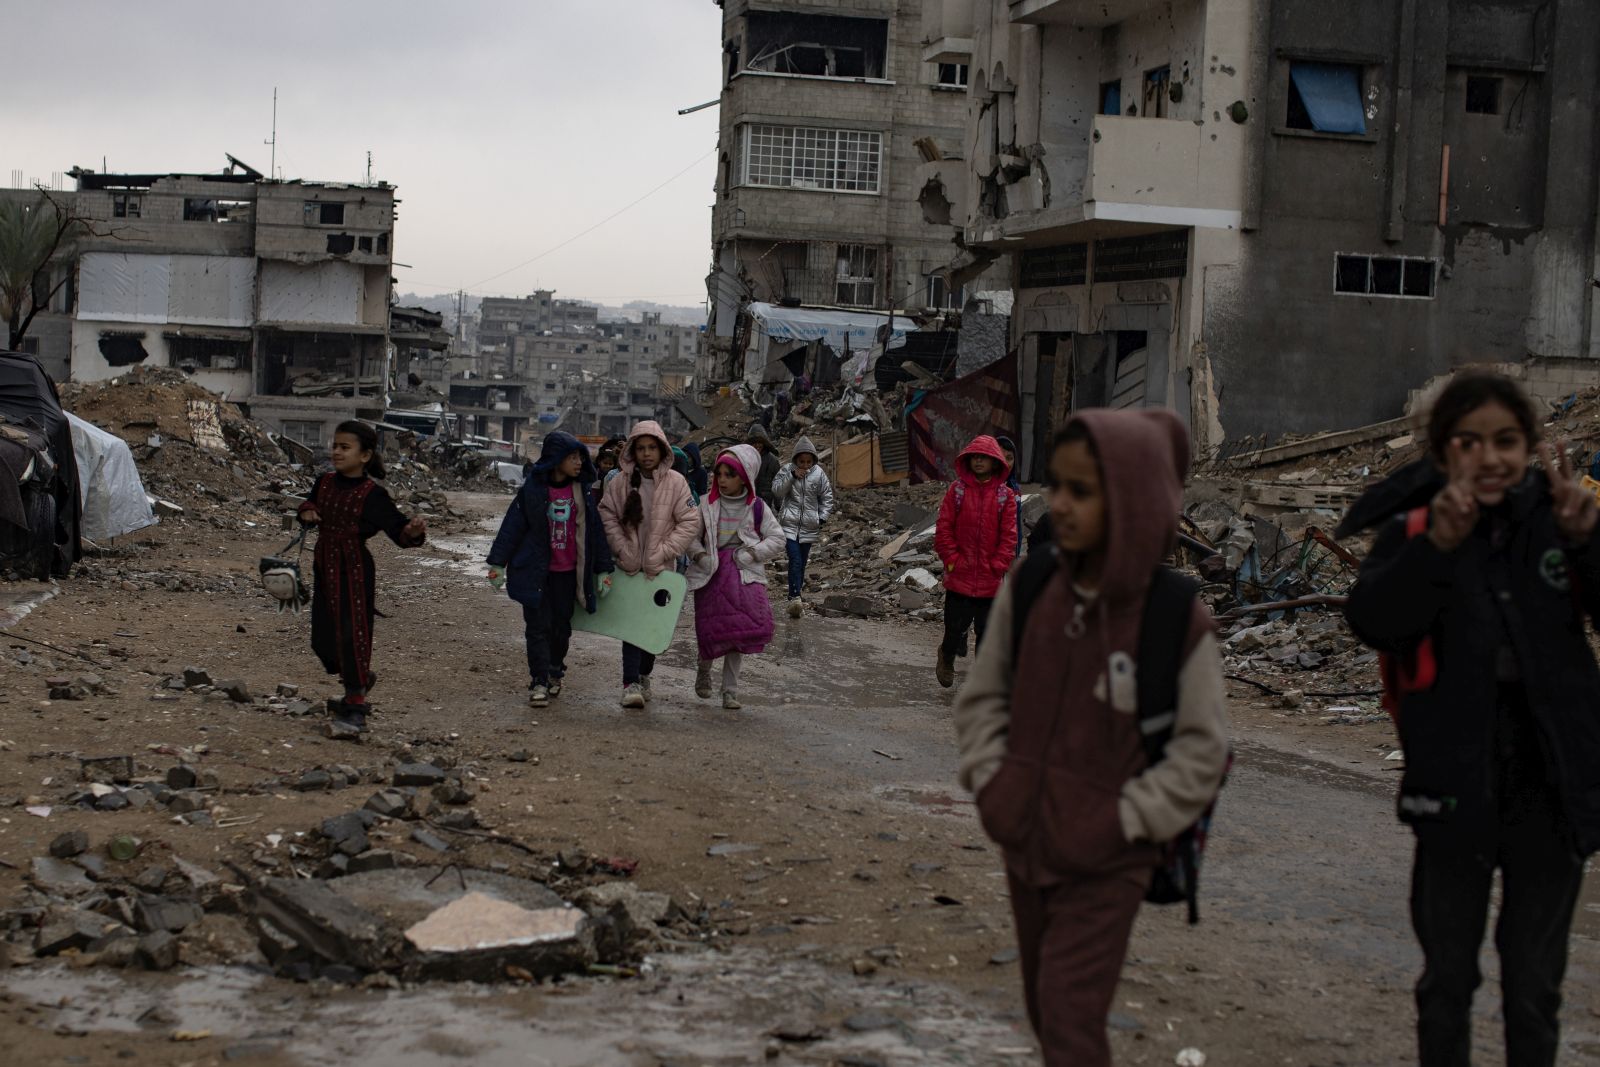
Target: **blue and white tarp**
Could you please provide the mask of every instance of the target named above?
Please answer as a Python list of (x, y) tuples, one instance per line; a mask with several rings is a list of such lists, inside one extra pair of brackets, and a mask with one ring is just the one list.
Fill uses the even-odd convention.
[[(747, 308), (755, 324), (746, 361), (746, 379), (755, 385), (765, 379), (768, 366), (793, 350), (794, 345), (820, 341), (840, 357), (848, 352), (858, 357), (876, 346), (880, 329), (890, 320), (887, 313), (786, 307), (755, 301)], [(887, 349), (904, 346), (906, 334), (916, 328), (915, 323), (904, 315), (895, 315)]]

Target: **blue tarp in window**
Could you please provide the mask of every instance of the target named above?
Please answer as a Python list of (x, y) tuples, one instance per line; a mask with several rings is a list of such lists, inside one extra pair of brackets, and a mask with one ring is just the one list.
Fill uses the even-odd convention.
[(1366, 134), (1359, 66), (1306, 62), (1293, 62), (1291, 66), (1291, 77), (1315, 131), (1348, 134)]
[(1121, 115), (1121, 86), (1120, 82), (1107, 83), (1102, 88), (1102, 98), (1101, 115)]

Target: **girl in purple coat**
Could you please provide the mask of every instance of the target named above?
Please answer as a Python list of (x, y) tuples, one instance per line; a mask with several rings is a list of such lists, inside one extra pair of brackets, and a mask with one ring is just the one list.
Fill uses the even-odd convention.
[(688, 588), (694, 592), (698, 663), (695, 694), (704, 700), (712, 696), (712, 662), (722, 658), (722, 702), (725, 709), (738, 710), (741, 706), (737, 696), (743, 655), (761, 653), (774, 633), (774, 621), (766, 590), (766, 563), (785, 551), (785, 536), (775, 515), (752, 490), (755, 473), (760, 470), (761, 456), (753, 446), (741, 444), (720, 453), (715, 464), (712, 488), (699, 505), (703, 525), (698, 542), (690, 547), (692, 561), (687, 572)]

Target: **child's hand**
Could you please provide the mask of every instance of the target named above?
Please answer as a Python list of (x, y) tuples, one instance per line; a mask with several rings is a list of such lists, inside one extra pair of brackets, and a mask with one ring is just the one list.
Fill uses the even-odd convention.
[(1477, 444), (1464, 444), (1458, 438), (1447, 442), (1447, 468), (1449, 482), (1433, 499), (1430, 510), (1430, 526), (1427, 536), (1442, 552), (1453, 552), (1464, 542), (1476, 526), (1479, 515), (1479, 504), (1473, 492), (1473, 485), (1480, 463)]
[(314, 506), (302, 509), (299, 513), (300, 521), (304, 524), (310, 526), (316, 525), (320, 523), (320, 513)]
[(427, 527), (425, 518), (418, 516), (407, 523), (402, 532), (409, 539), (417, 539), (425, 536)]
[(498, 591), (504, 587), (506, 579), (504, 573), (500, 568), (491, 566), (488, 571), (487, 578), (492, 587)]
[(754, 565), (755, 561), (755, 557), (752, 549), (746, 547), (740, 549), (735, 553), (736, 559), (742, 559), (745, 563)]
[(1590, 539), (1600, 518), (1600, 502), (1580, 484), (1578, 473), (1573, 470), (1565, 442), (1553, 448), (1547, 443), (1540, 447), (1540, 453), (1549, 479), (1557, 526), (1563, 538), (1570, 544), (1584, 544)]

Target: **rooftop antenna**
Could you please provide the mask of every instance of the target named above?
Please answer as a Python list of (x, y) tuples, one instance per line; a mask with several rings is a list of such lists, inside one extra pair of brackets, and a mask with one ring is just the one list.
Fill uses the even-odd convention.
[(275, 163), (276, 139), (276, 119), (277, 87), (274, 87), (273, 94), (272, 117), (272, 134), (270, 139), (262, 142), (271, 146), (271, 161), (269, 165), (269, 179), (274, 179), (277, 175)]
[(372, 182), (372, 153), (369, 149), (366, 153), (367, 160), (366, 179), (366, 184), (370, 185)]

